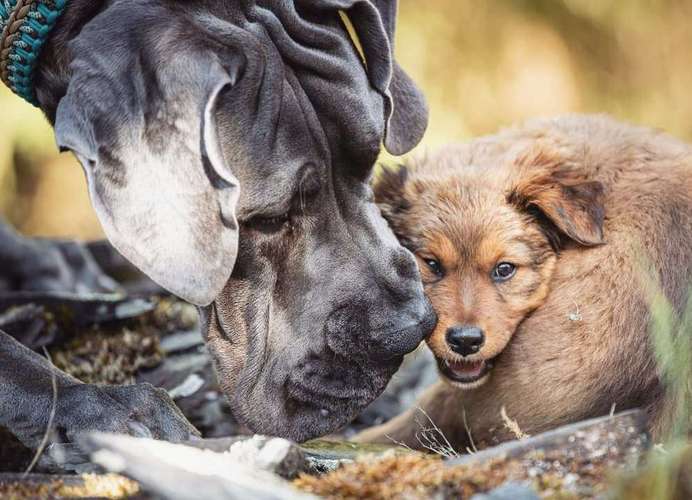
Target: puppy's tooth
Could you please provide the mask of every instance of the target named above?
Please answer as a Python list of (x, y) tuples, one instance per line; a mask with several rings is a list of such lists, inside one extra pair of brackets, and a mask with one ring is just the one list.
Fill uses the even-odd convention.
[(447, 367), (450, 367), (450, 364), (448, 360), (446, 359), (445, 358), (444, 362)]

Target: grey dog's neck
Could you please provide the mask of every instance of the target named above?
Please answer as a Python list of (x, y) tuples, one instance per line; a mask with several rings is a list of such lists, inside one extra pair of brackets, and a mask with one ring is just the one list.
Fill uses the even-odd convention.
[(72, 57), (69, 48), (69, 42), (78, 35), (84, 25), (109, 4), (104, 0), (71, 0), (65, 11), (60, 17), (40, 57), (35, 80), (35, 86), (38, 99), (41, 108), (52, 125), (55, 120), (55, 113), (60, 99), (65, 95), (70, 75), (69, 67)]

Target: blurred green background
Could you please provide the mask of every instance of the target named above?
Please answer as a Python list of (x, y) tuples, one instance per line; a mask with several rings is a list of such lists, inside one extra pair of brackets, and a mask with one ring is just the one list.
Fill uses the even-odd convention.
[[(534, 116), (571, 112), (606, 112), (624, 120), (661, 128), (687, 140), (692, 139), (692, 67), (690, 53), (692, 49), (692, 0), (401, 0), (396, 50), (400, 62), (423, 88), (431, 107), (429, 132), (420, 148), (430, 148), (448, 142), (494, 132), (497, 128)], [(26, 234), (94, 238), (102, 233), (89, 204), (81, 169), (69, 154), (58, 156), (50, 128), (37, 110), (15, 97), (2, 87), (0, 91), (0, 213)]]

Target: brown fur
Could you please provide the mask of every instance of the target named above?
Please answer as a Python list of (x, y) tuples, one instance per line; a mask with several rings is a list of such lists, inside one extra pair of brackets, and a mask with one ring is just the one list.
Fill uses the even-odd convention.
[[(649, 338), (650, 298), (659, 289), (678, 313), (684, 308), (692, 278), (692, 148), (660, 132), (621, 124), (606, 117), (571, 116), (537, 121), (465, 144), (450, 146), (406, 169), (384, 172), (375, 188), (377, 201), (395, 233), (417, 257), (426, 289), (440, 320), (427, 343), (438, 358), (458, 359), (445, 342), (445, 331), (453, 324), (473, 324), (485, 330), (486, 341), (479, 353), (470, 358), (489, 359), (499, 356), (484, 385), (463, 391), (441, 380), (417, 402), (459, 451), (470, 445), (469, 432), (477, 444), (490, 444), (514, 437), (501, 418), (502, 406), (525, 433), (533, 434), (561, 424), (608, 413), (613, 405), (619, 410), (641, 406), (649, 412), (651, 428), (658, 437), (666, 430), (666, 397)], [(415, 408), (384, 425), (367, 431), (356, 439), (363, 441), (399, 441), (418, 448), (419, 413)], [(488, 276), (498, 260), (517, 264), (517, 274), (505, 283), (494, 283)], [(446, 271), (439, 279), (424, 262), (435, 257)]]

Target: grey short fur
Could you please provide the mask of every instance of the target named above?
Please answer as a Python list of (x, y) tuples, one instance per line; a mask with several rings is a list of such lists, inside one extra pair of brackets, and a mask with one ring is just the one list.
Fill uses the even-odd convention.
[[(227, 394), (236, 414), (256, 431), (302, 439), (326, 433), (345, 423), (380, 393), (406, 353), (414, 349), (433, 326), (434, 315), (423, 294), (413, 256), (399, 245), (373, 203), (368, 181), (381, 146), (398, 155), (409, 150), (420, 140), (428, 120), (423, 96), (392, 58), (396, 8), (395, 0), (238, 0), (234, 1), (116, 0), (109, 1), (73, 0), (42, 57), (37, 86), (38, 100), (55, 129), (58, 146), (77, 155), (86, 173), (91, 200), (106, 233), (116, 248), (160, 285), (201, 307), (208, 343)], [(45, 419), (42, 398), (26, 399), (26, 390), (46, 396), (49, 366), (8, 339), (0, 338), (0, 421), (30, 445)], [(113, 422), (89, 418), (86, 409), (82, 419), (60, 418), (65, 437), (88, 428), (127, 429), (123, 421), (138, 421), (159, 437), (180, 439), (188, 430), (175, 411), (113, 412)], [(148, 389), (95, 389), (61, 377), (66, 407), (131, 407), (143, 399), (165, 407), (168, 403)], [(345, 18), (353, 25), (356, 41), (347, 33)]]

